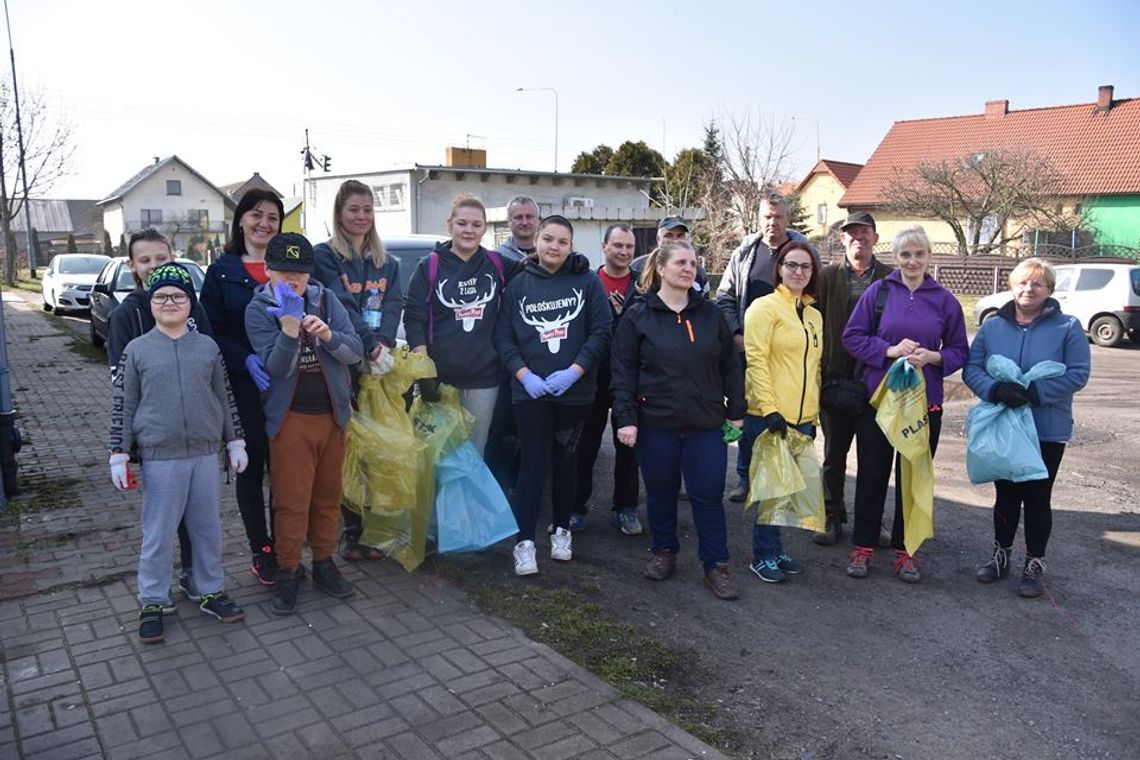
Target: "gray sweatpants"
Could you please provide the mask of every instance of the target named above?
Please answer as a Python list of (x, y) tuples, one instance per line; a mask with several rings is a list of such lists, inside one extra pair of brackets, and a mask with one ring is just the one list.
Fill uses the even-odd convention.
[(193, 552), (193, 582), (199, 593), (216, 593), (223, 590), (224, 576), (221, 560), (220, 479), (218, 459), (215, 453), (192, 458), (144, 461), (141, 466), (143, 479), (142, 544), (138, 567), (138, 597), (141, 605), (169, 602), (172, 573), (174, 543), (178, 526), (184, 514)]
[(471, 440), (482, 457), (487, 442), (499, 388), (495, 386), (490, 388), (470, 389), (459, 389), (459, 399), (462, 407), (472, 414), (476, 420), (471, 436)]

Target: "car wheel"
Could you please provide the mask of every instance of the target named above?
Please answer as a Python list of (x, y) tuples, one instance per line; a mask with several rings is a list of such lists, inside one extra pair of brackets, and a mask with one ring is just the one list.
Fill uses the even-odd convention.
[(46, 312), (51, 312), (53, 309), (52, 305), (49, 302), (46, 295), (42, 295), (42, 309)]
[(1134, 329), (1128, 331), (1128, 336), (1131, 342), (1135, 344), (1140, 344), (1140, 329)]
[(1090, 334), (1093, 342), (1100, 346), (1109, 347), (1117, 345), (1123, 337), (1123, 327), (1118, 319), (1112, 316), (1102, 316), (1093, 321), (1090, 327)]
[(97, 348), (103, 348), (105, 344), (105, 339), (97, 333), (94, 323), (92, 321), (89, 326), (90, 341), (93, 346)]

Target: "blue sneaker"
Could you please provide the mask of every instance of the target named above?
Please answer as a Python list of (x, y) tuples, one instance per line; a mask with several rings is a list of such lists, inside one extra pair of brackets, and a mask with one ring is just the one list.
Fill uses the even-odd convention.
[(763, 581), (770, 583), (778, 583), (784, 581), (786, 577), (784, 572), (780, 568), (779, 559), (770, 559), (768, 560), (759, 560), (753, 563), (749, 566), (752, 572)]
[[(573, 513), (570, 517), (568, 523), (568, 530), (572, 533), (579, 532), (587, 528), (586, 516), (581, 514)], [(555, 527), (553, 523), (550, 523), (547, 528), (547, 535), (553, 535)]]
[(615, 527), (619, 528), (622, 534), (629, 536), (637, 536), (643, 534), (643, 527), (638, 517), (634, 508), (625, 508), (613, 513), (611, 518), (611, 522)]
[(792, 559), (788, 554), (784, 553), (777, 558), (777, 563), (780, 570), (787, 575), (794, 575), (802, 573), (805, 570), (802, 564)]

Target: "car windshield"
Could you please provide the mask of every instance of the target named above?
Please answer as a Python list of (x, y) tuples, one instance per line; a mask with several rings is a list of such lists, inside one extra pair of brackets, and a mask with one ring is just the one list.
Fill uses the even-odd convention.
[(398, 264), (401, 287), (406, 295), (413, 273), (420, 261), (433, 251), (433, 245), (426, 241), (422, 247), (397, 248), (391, 247), (387, 249), (388, 254), (395, 258)]
[(92, 257), (75, 257), (61, 258), (58, 263), (58, 272), (61, 274), (86, 274), (97, 275), (107, 263), (108, 259), (104, 257), (90, 256)]

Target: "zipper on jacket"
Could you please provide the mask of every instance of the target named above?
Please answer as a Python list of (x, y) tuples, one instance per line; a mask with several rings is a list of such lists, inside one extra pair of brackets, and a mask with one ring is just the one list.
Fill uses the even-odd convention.
[(690, 343), (695, 343), (695, 337), (691, 322), (690, 320), (686, 318), (685, 323), (688, 333)]
[(802, 423), (803, 414), (806, 397), (807, 381), (807, 361), (810, 343), (809, 336), (806, 324), (804, 320), (802, 304), (796, 303), (795, 310), (800, 321), (804, 336), (804, 348), (802, 360), (802, 378), (801, 397), (797, 419), (797, 425)]
[(184, 451), (188, 453), (190, 449), (189, 444), (188, 427), (189, 427), (185, 401), (186, 396), (182, 381), (181, 366), (177, 340), (173, 340), (172, 343), (175, 356), (175, 361), (180, 403), (182, 411), (184, 444)]

